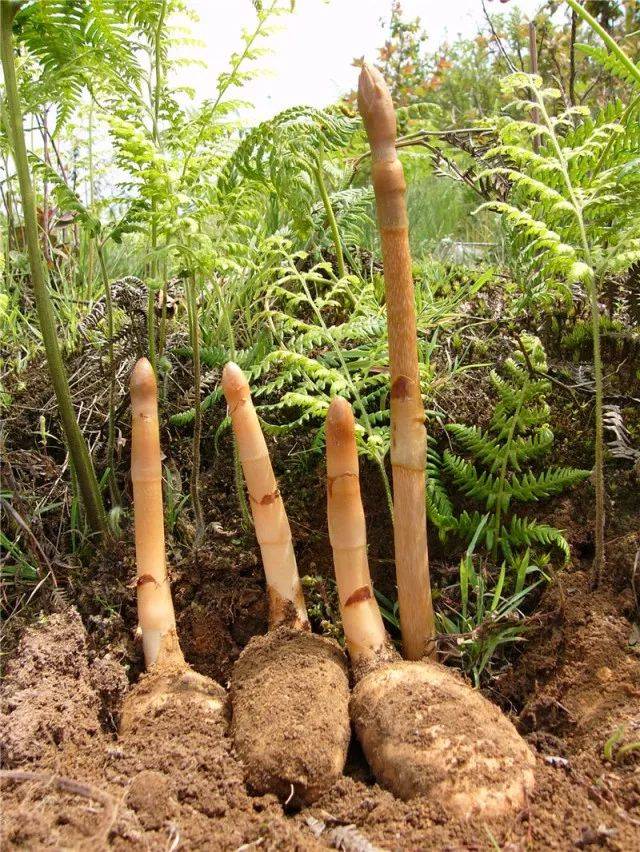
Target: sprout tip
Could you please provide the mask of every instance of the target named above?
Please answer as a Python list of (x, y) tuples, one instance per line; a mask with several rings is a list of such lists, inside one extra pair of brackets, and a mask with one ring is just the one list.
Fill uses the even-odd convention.
[(133, 400), (148, 396), (150, 394), (155, 395), (157, 386), (154, 372), (150, 362), (146, 357), (142, 357), (135, 364), (130, 377), (130, 392)]

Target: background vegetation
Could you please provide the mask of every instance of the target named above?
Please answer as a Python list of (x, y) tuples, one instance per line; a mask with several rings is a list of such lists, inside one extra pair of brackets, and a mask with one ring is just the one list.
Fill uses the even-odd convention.
[[(219, 388), (221, 366), (234, 358), (248, 374), (265, 428), (293, 462), (295, 476), (308, 476), (322, 456), (324, 416), (333, 394), (343, 394), (355, 405), (360, 452), (390, 514), (388, 373), (384, 295), (364, 132), (351, 95), (321, 110), (297, 105), (252, 128), (240, 120), (242, 91), (289, 2), (255, 2), (255, 16), (210, 98), (194, 106), (193, 93), (173, 85), (176, 67), (188, 61), (194, 18), (184, 0), (46, 0), (16, 4), (2, 1), (2, 63), (0, 306), (3, 380), (2, 588), (5, 613), (10, 619), (88, 570), (99, 547), (114, 548), (129, 529), (127, 376), (136, 357), (147, 354), (161, 379), (163, 414), (173, 448), (166, 467), (167, 526), (180, 553), (202, 545), (208, 529), (201, 454), (209, 455), (228, 425)], [(572, 554), (566, 535), (553, 523), (553, 497), (582, 482), (579, 499), (593, 508), (593, 582), (602, 579), (607, 479), (638, 464), (640, 265), (639, 185), (640, 13), (634, 2), (544, 3), (531, 25), (516, 11), (492, 14), (476, 37), (432, 48), (419, 21), (406, 20), (399, 2), (392, 3), (390, 33), (377, 58), (399, 108), (399, 143), (408, 183), (422, 382), (430, 433), (427, 499), (436, 563), (436, 591), (442, 647), (456, 647), (455, 660), (478, 679), (526, 634), (541, 587)], [(311, 608), (327, 630), (340, 632), (328, 597)], [(393, 589), (381, 597), (389, 623), (396, 623)], [(230, 510), (248, 516), (241, 487)]]

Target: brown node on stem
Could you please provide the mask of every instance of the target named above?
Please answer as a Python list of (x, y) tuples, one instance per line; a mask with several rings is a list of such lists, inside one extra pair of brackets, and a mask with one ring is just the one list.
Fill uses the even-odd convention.
[(369, 600), (372, 596), (372, 594), (370, 586), (362, 586), (354, 591), (345, 602), (344, 606), (347, 607), (352, 606), (363, 601)]
[(264, 495), (260, 500), (255, 500), (250, 494), (250, 499), (262, 506), (267, 506), (273, 504), (280, 496), (280, 492), (277, 488), (275, 491), (269, 494)]
[(410, 395), (411, 380), (404, 376), (398, 376), (393, 382), (391, 388), (391, 399), (407, 399)]

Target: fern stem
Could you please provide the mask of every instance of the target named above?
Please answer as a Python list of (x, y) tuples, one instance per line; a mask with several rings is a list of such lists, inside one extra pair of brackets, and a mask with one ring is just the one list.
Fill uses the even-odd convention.
[(205, 131), (209, 129), (211, 118), (215, 113), (228, 89), (236, 84), (238, 79), (238, 71), (245, 60), (252, 56), (253, 45), (263, 32), (268, 21), (276, 10), (279, 0), (272, 0), (269, 9), (258, 11), (258, 22), (256, 28), (246, 40), (242, 53), (232, 55), (232, 62), (229, 71), (218, 78), (218, 92), (215, 100), (201, 120), (200, 127), (193, 144), (185, 156), (179, 180), (179, 185), (183, 184), (191, 161), (202, 141)]
[(158, 339), (158, 353), (161, 358), (166, 344), (167, 330), (167, 316), (168, 282), (166, 255), (163, 259), (162, 268), (162, 300), (161, 315)]
[(334, 210), (333, 210), (324, 179), (323, 164), (323, 153), (321, 147), (316, 159), (316, 166), (314, 170), (314, 174), (321, 196), (332, 235), (336, 256), (337, 269), (339, 278), (345, 278), (346, 272), (341, 239)]
[(38, 234), (35, 197), (29, 168), (14, 58), (12, 38), (12, 21), (18, 6), (3, 0), (0, 4), (0, 50), (5, 86), (6, 108), (3, 112), (17, 172), (22, 202), (31, 278), (40, 328), (45, 349), (47, 362), (70, 457), (77, 476), (79, 489), (89, 525), (92, 531), (107, 536), (108, 528), (103, 502), (89, 451), (75, 415), (65, 368), (58, 341), (55, 316), (44, 268)]
[[(155, 333), (155, 291), (153, 283), (148, 287), (147, 310), (147, 325), (148, 347), (149, 360), (154, 371), (157, 376), (157, 363)], [(152, 236), (152, 248), (154, 238)], [(153, 276), (153, 268), (152, 273)]]
[(590, 13), (576, 0), (567, 0), (568, 4), (576, 14), (580, 16), (603, 41), (608, 49), (615, 55), (638, 84), (640, 84), (640, 69), (625, 53), (612, 37)]
[[(242, 525), (245, 530), (251, 530), (253, 523), (250, 508), (246, 497), (241, 462), (236, 443), (234, 440), (233, 447), (234, 483), (242, 520)], [(227, 333), (228, 360), (235, 361), (236, 355), (235, 333), (231, 317), (231, 312), (225, 300), (224, 295), (217, 276), (213, 277), (223, 322)]]
[(595, 482), (596, 502), (595, 525), (595, 554), (592, 572), (592, 583), (597, 586), (600, 582), (605, 560), (604, 530), (605, 524), (605, 491), (604, 468), (603, 401), (603, 377), (600, 342), (600, 309), (598, 301), (598, 288), (595, 278), (590, 283), (589, 289), (592, 324), (593, 354), (595, 389)]
[(161, 45), (162, 35), (167, 9), (167, 0), (162, 0), (158, 21), (154, 36), (154, 66), (155, 82), (153, 94), (153, 138), (155, 143), (159, 146), (159, 125), (160, 105), (163, 80), (163, 66)]
[(522, 408), (526, 391), (527, 383), (522, 388), (518, 402), (513, 414), (507, 438), (506, 446), (503, 450), (504, 454), (501, 466), (496, 501), (496, 509), (494, 519), (494, 539), (492, 545), (492, 557), (497, 561), (498, 548), (502, 516), (502, 504), (508, 463), (516, 427)]
[(109, 384), (108, 438), (107, 443), (107, 462), (109, 469), (109, 485), (113, 507), (121, 504), (121, 497), (118, 486), (115, 470), (115, 383), (116, 375), (114, 353), (114, 331), (113, 308), (110, 285), (108, 278), (102, 245), (97, 241), (91, 240), (90, 246), (95, 244), (105, 295), (105, 316), (107, 324), (108, 347)]
[(203, 532), (204, 526), (202, 509), (199, 490), (200, 466), (200, 448), (202, 432), (201, 377), (199, 324), (196, 293), (195, 274), (189, 274), (186, 286), (186, 292), (190, 338), (193, 354), (194, 396), (194, 410), (193, 457), (190, 481), (190, 491), (196, 524), (196, 543), (200, 542)]
[[(167, 10), (167, 0), (162, 0), (157, 23), (153, 37), (153, 60), (151, 72), (155, 79), (151, 94), (152, 100), (152, 139), (157, 149), (161, 150), (161, 144), (159, 124), (161, 97), (163, 82), (163, 61), (161, 45), (163, 29)], [(147, 324), (148, 332), (149, 360), (157, 376), (157, 362), (154, 293), (157, 285), (158, 273), (157, 243), (158, 237), (157, 202), (154, 197), (151, 206), (151, 269), (152, 285), (149, 289)]]
[[(595, 510), (595, 553), (592, 571), (592, 582), (595, 587), (600, 582), (605, 560), (605, 545), (604, 540), (605, 518), (604, 442), (603, 427), (603, 376), (600, 341), (600, 308), (598, 300), (599, 283), (595, 273), (582, 208), (573, 186), (567, 162), (558, 140), (543, 99), (538, 90), (534, 89), (536, 99), (538, 103), (559, 163), (564, 182), (574, 211), (580, 234), (580, 238), (586, 261), (590, 268), (590, 273), (585, 283), (589, 297), (592, 328), (595, 393), (595, 448), (594, 471), (596, 503)], [(580, 5), (575, 9), (584, 11)], [(573, 8), (573, 1), (569, 0)]]

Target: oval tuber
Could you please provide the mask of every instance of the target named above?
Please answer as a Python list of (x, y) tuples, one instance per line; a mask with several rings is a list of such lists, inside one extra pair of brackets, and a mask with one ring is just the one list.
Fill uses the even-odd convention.
[(372, 589), (366, 553), (366, 534), (360, 493), (354, 419), (350, 404), (339, 398), (332, 401), (326, 423), (329, 528), (346, 641), (356, 681), (350, 704), (350, 716), (367, 760), (378, 781), (403, 800), (422, 795), (437, 799), (449, 813), (458, 817), (497, 816), (523, 807), (534, 784), (534, 757), (509, 720), (493, 705), (452, 671), (432, 661), (402, 661), (387, 639)]

